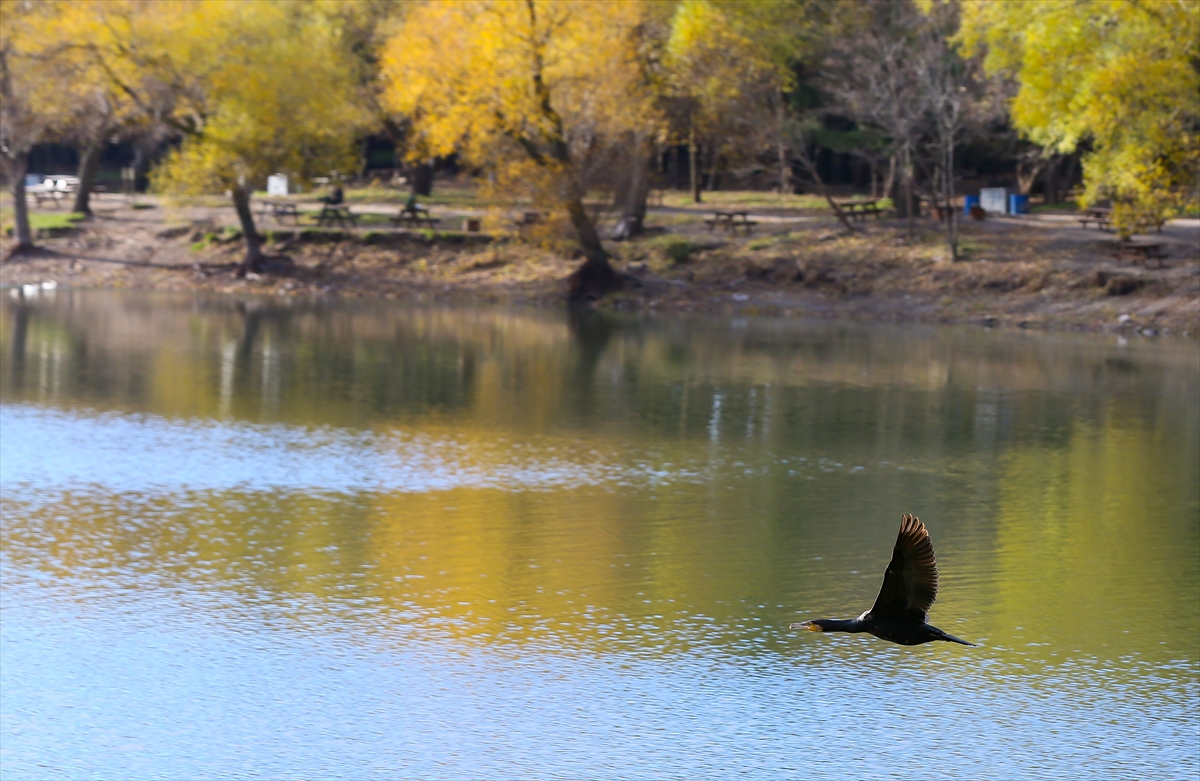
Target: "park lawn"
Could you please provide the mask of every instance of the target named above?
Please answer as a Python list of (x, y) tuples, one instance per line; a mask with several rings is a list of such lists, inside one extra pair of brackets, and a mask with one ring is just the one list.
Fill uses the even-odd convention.
[[(703, 203), (695, 204), (689, 191), (662, 190), (652, 193), (649, 205), (685, 209), (703, 212), (718, 208), (822, 210), (829, 208), (823, 197), (810, 194), (786, 194), (781, 197), (778, 193), (754, 191), (706, 191), (702, 193)], [(487, 195), (483, 189), (470, 183), (445, 183), (440, 181), (435, 184), (431, 196), (419, 196), (418, 201), (421, 205), (478, 209), (497, 208), (515, 208), (529, 204), (527, 200), (518, 197), (503, 199)], [(408, 189), (369, 185), (348, 187), (345, 192), (346, 202), (357, 203), (373, 202), (401, 204), (408, 200)], [(608, 192), (590, 192), (585, 200), (594, 204), (611, 203), (612, 197)]]
[(731, 190), (705, 191), (701, 193), (702, 203), (695, 203), (690, 192), (684, 191), (667, 190), (662, 192), (662, 206), (700, 211), (709, 211), (716, 209), (737, 207), (750, 209), (757, 208), (810, 210), (829, 209), (824, 197), (810, 194), (780, 194), (772, 192)]
[[(86, 219), (87, 215), (79, 212), (29, 212), (29, 219), (31, 231), (64, 229), (72, 227), (79, 221)], [(5, 216), (3, 222), (0, 222), (0, 229), (7, 235), (12, 235), (14, 224), (12, 213), (10, 209), (5, 209)]]
[[(439, 181), (435, 183), (432, 194), (428, 196), (418, 196), (418, 203), (425, 206), (442, 206), (454, 208), (481, 209), (497, 206), (510, 205), (496, 199), (486, 197), (480, 188), (471, 185), (454, 183), (444, 183)], [(348, 187), (345, 191), (345, 198), (348, 203), (367, 203), (371, 202), (403, 204), (409, 199), (409, 190), (405, 188), (398, 188), (374, 185)]]
[(1030, 204), (1030, 213), (1059, 212), (1075, 212), (1079, 209), (1077, 202), (1073, 200), (1063, 202), (1047, 204)]
[[(828, 211), (828, 205), (823, 196), (811, 194), (780, 194), (772, 192), (737, 190), (703, 191), (701, 203), (696, 204), (688, 190), (657, 190), (651, 193), (649, 205), (702, 213), (727, 209), (760, 209), (810, 211)], [(487, 193), (487, 189), (472, 182), (446, 182), (438, 180), (430, 196), (418, 196), (418, 203), (425, 206), (480, 210), (530, 208), (529, 199), (520, 197), (500, 198)], [(365, 185), (348, 185), (343, 193), (347, 204), (377, 203), (402, 205), (410, 198), (407, 187), (394, 187), (374, 183)], [(217, 196), (191, 196), (175, 200), (190, 205), (219, 206), (228, 204), (228, 200)], [(612, 196), (609, 192), (593, 191), (585, 198), (585, 203), (595, 206), (611, 204)], [(324, 188), (292, 196), (288, 199), (304, 203), (326, 193)], [(255, 191), (254, 199), (266, 199), (266, 191)], [(890, 209), (890, 199), (880, 199), (881, 208)]]

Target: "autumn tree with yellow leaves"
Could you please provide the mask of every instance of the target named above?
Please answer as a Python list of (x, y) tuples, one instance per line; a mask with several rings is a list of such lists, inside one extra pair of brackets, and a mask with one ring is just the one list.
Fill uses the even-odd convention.
[(585, 261), (570, 277), (570, 297), (577, 300), (599, 296), (621, 285), (584, 203), (590, 166), (630, 128), (654, 128), (658, 123), (649, 91), (637, 68), (636, 31), (646, 8), (640, 2), (598, 3), (581, 0), (465, 0), (452, 3), (429, 2), (412, 9), (385, 51), (382, 68), (391, 107), (411, 117), (417, 140), (431, 154), (461, 153), (470, 163), (497, 171), (497, 162), (507, 165), (507, 181), (531, 183), (553, 208), (565, 212)]
[(710, 184), (714, 179), (717, 161), (721, 155), (754, 159), (765, 149), (775, 147), (780, 161), (780, 189), (788, 188), (790, 167), (785, 150), (786, 92), (794, 86), (794, 64), (807, 53), (809, 32), (824, 22), (822, 10), (809, 0), (761, 0), (752, 4), (723, 0), (683, 0), (675, 7), (666, 49), (667, 83), (675, 105), (675, 133), (688, 143), (691, 160), (690, 180), (694, 201), (701, 202), (699, 160), (708, 158)]

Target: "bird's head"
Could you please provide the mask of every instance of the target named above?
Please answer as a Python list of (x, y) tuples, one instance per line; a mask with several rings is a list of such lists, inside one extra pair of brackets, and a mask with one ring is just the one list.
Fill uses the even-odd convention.
[(801, 628), (816, 632), (822, 632), (827, 631), (827, 626), (831, 620), (827, 619), (816, 619), (793, 624), (788, 628), (795, 629)]

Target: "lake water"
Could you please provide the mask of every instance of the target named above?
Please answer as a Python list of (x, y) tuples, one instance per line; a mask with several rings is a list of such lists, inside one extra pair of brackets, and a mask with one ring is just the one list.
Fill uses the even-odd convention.
[[(253, 778), (959, 778), (964, 779), (1195, 778), (1200, 771), (1200, 357), (1196, 342), (780, 320), (617, 319), (539, 310), (428, 307), (61, 290), (0, 308), (0, 486), (3, 504), (0, 645), (0, 764), (4, 779)], [(917, 513), (931, 530), (943, 582), (930, 622), (981, 646), (898, 647), (864, 635), (820, 635), (786, 628), (809, 617), (852, 617), (872, 604), (903, 512)]]

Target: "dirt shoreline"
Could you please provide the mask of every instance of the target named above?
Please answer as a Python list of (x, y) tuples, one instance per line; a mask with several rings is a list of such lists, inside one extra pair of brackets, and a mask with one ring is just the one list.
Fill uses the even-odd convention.
[[(670, 234), (611, 245), (617, 267), (626, 275), (626, 289), (594, 305), (600, 308), (717, 314), (841, 318), (871, 321), (953, 323), (1060, 330), (1135, 331), (1148, 335), (1200, 336), (1200, 221), (1176, 221), (1161, 234), (1138, 238), (1160, 244), (1168, 256), (1162, 267), (1115, 257), (1112, 236), (1079, 228), (1069, 215), (995, 219), (963, 225), (964, 261), (949, 263), (936, 224), (924, 219), (913, 242), (899, 221), (869, 221), (855, 234), (845, 234), (830, 217), (807, 213), (766, 215), (752, 237), (715, 236), (704, 229), (705, 209), (696, 208), (693, 221), (670, 209)], [(19, 296), (24, 286), (212, 291), (223, 293), (461, 301), (514, 302), (565, 305), (565, 279), (579, 262), (566, 251), (513, 237), (428, 231), (332, 230), (266, 224), (259, 229), (268, 238), (266, 273), (237, 280), (232, 273), (243, 247), (233, 230), (232, 209), (221, 207), (174, 207), (144, 199), (140, 209), (112, 196), (97, 202), (94, 216), (57, 236), (42, 237), (35, 253), (17, 255), (0, 266), (0, 284)], [(372, 205), (356, 205), (355, 210), (371, 214)]]

